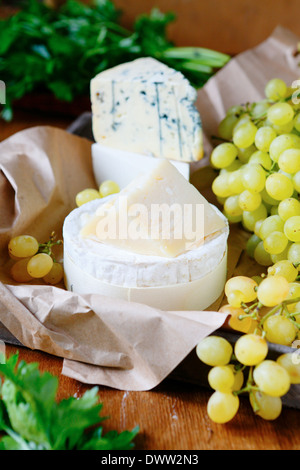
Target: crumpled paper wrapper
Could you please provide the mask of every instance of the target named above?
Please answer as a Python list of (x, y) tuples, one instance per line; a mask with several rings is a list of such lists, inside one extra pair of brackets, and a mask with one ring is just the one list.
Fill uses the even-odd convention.
[(165, 312), (143, 305), (98, 295), (79, 295), (68, 291), (62, 286), (47, 286), (43, 282), (18, 285), (9, 277), (9, 269), (13, 261), (8, 258), (7, 246), (9, 239), (18, 234), (32, 234), (42, 242), (48, 239), (53, 230), (60, 239), (65, 216), (76, 207), (75, 196), (81, 190), (88, 187), (96, 187), (91, 165), (91, 142), (63, 130), (50, 127), (35, 127), (15, 134), (0, 144), (0, 249), (1, 255), (0, 278), (0, 320), (4, 326), (20, 343), (29, 348), (43, 351), (64, 358), (62, 373), (86, 383), (103, 385), (126, 390), (147, 390), (156, 386), (192, 351), (201, 339), (220, 327), (225, 320), (224, 315), (216, 312)]
[[(220, 298), (205, 312), (165, 312), (143, 305), (119, 300), (94, 294), (81, 296), (66, 290), (63, 285), (54, 287), (41, 284), (16, 285), (9, 276), (10, 261), (7, 252), (7, 244), (10, 238), (18, 234), (30, 233), (42, 241), (47, 240), (53, 230), (60, 239), (64, 218), (75, 206), (75, 196), (83, 188), (96, 186), (92, 170), (90, 140), (53, 127), (36, 127), (17, 133), (0, 144), (0, 321), (15, 338), (26, 347), (43, 351), (63, 358), (62, 373), (85, 383), (104, 385), (122, 390), (151, 390), (171, 373), (190, 353), (201, 339), (223, 326), (226, 317), (217, 311), (224, 299)], [(273, 36), (255, 49), (239, 55), (210, 80), (199, 92), (197, 104), (201, 113), (205, 134), (206, 156), (202, 163), (202, 168), (194, 174), (192, 181), (211, 202), (215, 202), (211, 190), (211, 183), (216, 174), (208, 165), (210, 147), (216, 143), (210, 137), (216, 134), (217, 125), (224, 116), (227, 107), (242, 102), (260, 100), (267, 80), (275, 76), (283, 78), (288, 82), (296, 79), (299, 71), (293, 55), (298, 39), (289, 32), (279, 28)], [(228, 275), (255, 272), (258, 268), (245, 254), (244, 249), (248, 234), (238, 226), (232, 226), (229, 240)]]

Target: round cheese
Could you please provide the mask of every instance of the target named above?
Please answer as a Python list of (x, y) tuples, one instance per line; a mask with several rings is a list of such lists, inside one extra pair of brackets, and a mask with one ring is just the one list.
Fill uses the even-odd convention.
[[(80, 294), (95, 293), (142, 303), (165, 310), (203, 310), (213, 303), (221, 294), (226, 280), (227, 262), (227, 240), (229, 232), (228, 224), (225, 224), (224, 229), (204, 242), (201, 246), (173, 258), (138, 254), (87, 238), (81, 238), (80, 233), (82, 228), (93, 216), (99, 205), (99, 200), (94, 200), (72, 211), (66, 218), (63, 226), (65, 283), (67, 288)], [(213, 206), (220, 217), (224, 216)], [(100, 201), (107, 202), (108, 197)]]

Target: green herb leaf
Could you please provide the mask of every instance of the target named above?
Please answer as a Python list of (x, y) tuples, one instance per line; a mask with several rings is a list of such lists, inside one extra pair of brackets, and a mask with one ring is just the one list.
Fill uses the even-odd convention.
[(133, 440), (138, 432), (138, 427), (131, 431), (125, 431), (119, 434), (115, 431), (110, 432), (103, 436), (103, 428), (99, 425), (106, 418), (99, 415), (103, 405), (98, 401), (98, 388), (94, 387), (86, 392), (81, 398), (70, 397), (59, 402), (55, 401), (58, 385), (58, 378), (47, 372), (41, 373), (37, 363), (27, 363), (23, 361), (18, 362), (18, 354), (14, 354), (4, 363), (0, 365), (0, 373), (5, 379), (1, 387), (0, 410), (0, 431), (5, 434), (0, 441), (0, 450), (96, 450), (129, 449), (133, 447)]

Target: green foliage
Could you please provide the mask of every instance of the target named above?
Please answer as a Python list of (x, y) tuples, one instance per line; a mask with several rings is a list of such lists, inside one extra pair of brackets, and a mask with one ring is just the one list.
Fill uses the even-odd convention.
[(103, 436), (103, 428), (99, 425), (105, 418), (99, 416), (103, 405), (98, 402), (98, 388), (94, 387), (86, 392), (81, 398), (70, 397), (57, 403), (56, 396), (58, 385), (58, 378), (47, 372), (41, 373), (37, 363), (27, 363), (23, 361), (18, 361), (18, 352), (0, 364), (0, 373), (4, 378), (1, 389), (0, 406), (0, 430), (3, 435), (0, 441), (0, 450), (127, 450), (133, 448), (133, 440), (138, 432), (138, 428), (118, 433), (112, 430)]
[[(202, 86), (217, 68), (221, 67), (230, 59), (227, 55), (203, 49), (197, 54), (198, 48), (179, 48), (185, 50), (184, 57), (175, 55), (177, 49), (167, 38), (167, 26), (176, 18), (173, 13), (162, 13), (156, 8), (149, 15), (143, 14), (135, 20), (133, 31), (129, 31), (121, 26), (120, 21), (121, 12), (116, 8), (111, 0), (95, 0), (91, 6), (85, 5), (78, 1), (68, 0), (57, 10), (52, 9), (37, 0), (26, 0), (21, 10), (10, 18), (0, 20), (0, 79), (6, 83), (7, 102), (2, 111), (2, 118), (9, 120), (13, 117), (12, 108), (14, 101), (33, 91), (49, 91), (58, 99), (70, 102), (80, 95), (89, 94), (90, 80), (98, 73), (113, 66), (145, 56), (155, 57), (185, 74), (196, 87)], [(214, 60), (207, 65), (207, 60), (211, 60), (211, 53)]]

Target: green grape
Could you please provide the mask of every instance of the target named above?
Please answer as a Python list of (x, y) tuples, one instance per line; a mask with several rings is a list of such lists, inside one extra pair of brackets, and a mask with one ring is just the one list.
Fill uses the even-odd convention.
[(254, 232), (249, 238), (246, 245), (246, 251), (248, 255), (252, 258), (254, 258), (254, 253), (255, 249), (259, 242), (261, 242), (261, 240)]
[(279, 201), (271, 197), (267, 192), (265, 188), (261, 191), (261, 193), (262, 201), (268, 205), (269, 206), (273, 206), (279, 204)]
[(258, 102), (253, 104), (253, 105), (251, 113), (253, 118), (256, 119), (260, 119), (265, 116), (267, 115), (267, 110), (270, 108), (271, 104), (267, 101), (269, 100), (262, 100)]
[(213, 422), (223, 424), (228, 422), (232, 420), (238, 411), (239, 407), (239, 398), (231, 393), (224, 393), (219, 391), (215, 391), (211, 396), (208, 401), (207, 405), (207, 409), (208, 415)]
[(270, 210), (270, 215), (278, 215), (278, 207), (279, 206), (275, 205), (271, 207)]
[(250, 315), (246, 316), (244, 310), (240, 307), (234, 307), (229, 304), (227, 305), (223, 305), (219, 310), (219, 312), (223, 313), (227, 316), (229, 316), (228, 325), (233, 329), (245, 333), (249, 333), (252, 329), (255, 323), (255, 322)]
[(283, 276), (275, 275), (266, 278), (258, 285), (257, 292), (257, 297), (260, 303), (267, 307), (271, 307), (276, 306), (283, 302), (286, 298), (289, 292), (289, 282)]
[(286, 220), (284, 226), (284, 232), (286, 236), (290, 241), (295, 242), (300, 242), (300, 216), (293, 216)]
[(271, 158), (274, 162), (278, 162), (279, 157), (282, 152), (288, 149), (293, 148), (300, 148), (300, 138), (294, 134), (288, 133), (289, 134), (285, 134), (278, 136), (271, 142), (269, 150), (269, 154)]
[(267, 341), (277, 344), (285, 345), (286, 346), (290, 346), (295, 338), (297, 333), (297, 329), (293, 323), (288, 318), (281, 315), (272, 315), (265, 320), (263, 324), (263, 328), (265, 332)]
[[(287, 257), (288, 260), (295, 264), (298, 264), (300, 261), (300, 243), (292, 243), (288, 250)], [(300, 270), (300, 264), (298, 269)]]
[(294, 187), (297, 192), (300, 193), (300, 171), (299, 171), (293, 175), (293, 181), (292, 179)]
[(39, 248), (39, 244), (35, 237), (28, 235), (21, 235), (12, 238), (9, 242), (8, 249), (10, 256), (17, 258), (26, 258), (32, 256), (36, 254)]
[(244, 110), (243, 106), (239, 105), (233, 105), (227, 109), (226, 114), (227, 116), (231, 115), (235, 115), (239, 117), (244, 111)]
[(233, 133), (240, 127), (245, 124), (251, 123), (251, 117), (249, 113), (244, 112), (239, 116), (238, 120), (233, 129)]
[(233, 114), (232, 114), (225, 116), (225, 117), (220, 123), (218, 127), (218, 135), (223, 139), (229, 141), (232, 139), (233, 131), (234, 126), (235, 126), (238, 120), (238, 117)]
[(282, 411), (282, 401), (280, 397), (273, 397), (262, 392), (254, 390), (249, 395), (250, 404), (255, 412), (255, 414), (259, 416), (263, 419), (268, 421), (272, 421), (278, 418)]
[(46, 283), (51, 285), (55, 285), (62, 281), (64, 274), (63, 267), (60, 263), (56, 262), (54, 262), (52, 267), (50, 271), (43, 277), (43, 279)]
[(47, 275), (50, 271), (53, 265), (53, 260), (51, 256), (45, 253), (39, 253), (35, 255), (28, 261), (27, 267), (28, 273), (34, 278), (42, 278)]
[(257, 150), (254, 144), (253, 144), (247, 148), (238, 148), (238, 159), (243, 163), (247, 163), (249, 160), (252, 154)]
[(258, 150), (264, 152), (268, 152), (271, 144), (273, 140), (277, 137), (277, 135), (275, 131), (272, 127), (268, 126), (263, 126), (258, 129), (258, 130), (255, 136), (255, 144)]
[(235, 380), (234, 372), (231, 367), (227, 365), (225, 366), (215, 366), (211, 368), (208, 374), (208, 382), (211, 388), (218, 391), (226, 393), (231, 393)]
[(115, 182), (110, 180), (105, 180), (107, 181), (102, 182), (99, 188), (99, 192), (101, 197), (106, 197), (113, 194), (117, 193), (121, 190), (120, 189), (119, 185)]
[(300, 133), (300, 113), (299, 113), (295, 116), (294, 121), (294, 126), (298, 133), (299, 131)]
[(254, 211), (260, 207), (262, 200), (261, 195), (257, 192), (253, 192), (247, 189), (246, 188), (239, 196), (239, 202), (240, 208), (244, 211), (250, 211), (250, 212)]
[(285, 124), (280, 126), (278, 125), (272, 124), (273, 128), (277, 134), (277, 135), (288, 134), (286, 133), (291, 133), (294, 127), (294, 123), (292, 119), (291, 121)]
[(266, 182), (266, 190), (269, 195), (276, 200), (282, 200), (288, 198), (292, 196), (294, 192), (294, 188), (293, 183), (289, 177), (282, 173), (273, 173), (267, 177)]
[(272, 266), (268, 268), (268, 275), (279, 275), (285, 277), (289, 283), (295, 281), (298, 275), (298, 271), (295, 267), (292, 262), (286, 259), (285, 259), (278, 261)]
[(245, 148), (249, 147), (254, 143), (257, 130), (257, 128), (253, 123), (249, 121), (239, 126), (234, 128), (233, 135), (233, 143), (239, 148)]
[(242, 173), (242, 177), (243, 183), (245, 188), (252, 192), (260, 192), (264, 189), (266, 180), (266, 173), (261, 165), (252, 163), (253, 164), (246, 164), (243, 168)]
[(232, 217), (241, 216), (243, 212), (239, 205), (239, 197), (236, 195), (235, 195), (227, 198), (224, 203), (224, 208), (225, 212), (227, 215)]
[(255, 382), (262, 392), (273, 397), (280, 397), (284, 395), (289, 391), (290, 385), (290, 380), (288, 372), (281, 365), (274, 361), (270, 360), (265, 360), (254, 368), (253, 377)]
[(278, 213), (280, 217), (283, 221), (287, 221), (290, 218), (294, 216), (299, 216), (300, 214), (300, 201), (294, 198), (286, 198), (279, 203), (278, 208)]
[(288, 251), (290, 247), (290, 243), (288, 243), (287, 247), (281, 253), (277, 254), (271, 254), (271, 257), (272, 261), (274, 264), (278, 262), (283, 260), (287, 260), (288, 258)]
[(251, 232), (255, 231), (254, 230), (255, 225), (258, 220), (262, 220), (266, 218), (267, 216), (267, 210), (265, 205), (261, 204), (255, 211), (244, 211), (243, 213), (243, 217), (242, 221), (245, 228)]
[(253, 366), (258, 364), (263, 361), (266, 357), (268, 353), (268, 345), (266, 340), (261, 336), (252, 333), (250, 334), (246, 334), (239, 337), (235, 344), (234, 351), (235, 356), (240, 363), (247, 366)]
[(287, 85), (282, 79), (276, 78), (270, 80), (267, 84), (265, 88), (265, 94), (268, 99), (272, 101), (278, 101), (283, 98), (285, 98), (287, 91)]
[(284, 151), (280, 154), (278, 161), (278, 165), (280, 169), (287, 173), (289, 173), (293, 174), (299, 171), (300, 171), (300, 149), (296, 149), (292, 148)]
[(234, 376), (235, 378), (234, 383), (232, 389), (233, 392), (236, 391), (240, 390), (242, 388), (244, 381), (244, 375), (242, 370), (241, 369), (237, 370), (235, 370), (234, 365), (233, 366), (232, 364), (228, 366), (231, 367), (234, 372)]
[(263, 241), (264, 247), (267, 252), (271, 254), (278, 254), (282, 252), (286, 248), (288, 243), (288, 239), (287, 238), (283, 232), (275, 231), (274, 231), (266, 237)]
[(231, 278), (226, 282), (225, 287), (225, 294), (228, 298), (231, 293), (236, 292), (241, 292), (243, 297), (241, 301), (246, 303), (254, 301), (257, 298), (256, 293), (257, 283), (253, 279), (246, 276), (236, 276)]
[(284, 228), (284, 221), (282, 220), (281, 219), (279, 215), (271, 215), (264, 219), (260, 227), (259, 233), (259, 237), (263, 240), (275, 231), (278, 232), (283, 232)]
[(259, 234), (261, 225), (262, 225), (264, 219), (261, 219), (259, 220), (255, 223), (254, 230), (253, 230), (255, 235), (256, 235), (258, 239), (259, 237), (259, 241), (261, 241)]
[(254, 251), (254, 258), (257, 263), (263, 266), (270, 266), (272, 263), (271, 255), (264, 249), (264, 245), (262, 240), (261, 242), (259, 242)]
[(289, 285), (289, 291), (286, 299), (289, 300), (294, 299), (298, 299), (296, 298), (300, 297), (300, 283), (296, 282), (291, 282)]
[(289, 375), (291, 384), (300, 384), (300, 362), (294, 360), (294, 354), (292, 353), (284, 353), (279, 356), (276, 360), (277, 363), (287, 370), (287, 371)]
[(233, 144), (228, 142), (229, 143), (223, 143), (214, 148), (211, 154), (211, 162), (214, 167), (219, 169), (228, 167), (229, 166), (234, 162), (238, 154), (237, 149)]
[(100, 199), (101, 197), (99, 193), (100, 192), (95, 189), (91, 188), (88, 188), (81, 191), (77, 194), (75, 199), (76, 201), (77, 206), (79, 207), (86, 203), (96, 199)]
[(226, 169), (221, 169), (221, 172), (226, 172), (224, 171), (230, 172), (234, 172), (239, 169), (240, 169), (243, 164), (242, 163), (237, 157)]
[(233, 349), (230, 343), (226, 339), (219, 336), (210, 335), (201, 340), (198, 344), (196, 348), (196, 353), (199, 359), (206, 364), (212, 366), (220, 366), (229, 364), (232, 355)]
[(212, 190), (215, 195), (219, 197), (226, 198), (232, 195), (231, 188), (230, 190), (229, 183), (229, 174), (231, 173), (222, 173), (217, 176), (214, 180), (212, 184)]
[(291, 105), (287, 103), (281, 102), (282, 103), (277, 103), (273, 105), (268, 109), (267, 113), (267, 117), (270, 122), (275, 125), (281, 126), (286, 124), (293, 120), (294, 116), (294, 111)]
[(30, 282), (34, 278), (28, 273), (27, 269), (27, 265), (30, 258), (30, 257), (27, 258), (23, 258), (15, 262), (11, 268), (10, 273), (11, 276), (13, 280), (17, 282), (22, 283)]
[(242, 171), (243, 170), (239, 169), (238, 170), (231, 172), (228, 176), (228, 186), (231, 192), (236, 195), (241, 193), (245, 189), (242, 178)]
[(273, 163), (268, 153), (264, 151), (260, 150), (256, 150), (250, 157), (248, 163), (251, 164), (256, 164), (261, 165), (264, 169), (269, 170), (270, 170), (273, 164)]

